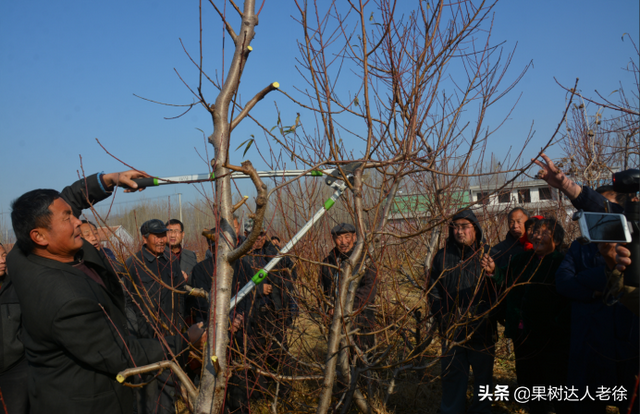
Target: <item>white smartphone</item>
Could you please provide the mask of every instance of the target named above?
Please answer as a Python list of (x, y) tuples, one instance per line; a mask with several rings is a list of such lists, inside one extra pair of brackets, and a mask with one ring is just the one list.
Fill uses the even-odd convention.
[(632, 241), (630, 230), (625, 216), (621, 214), (605, 213), (598, 213), (579, 211), (574, 214), (574, 220), (578, 221), (579, 227), (581, 234), (579, 241), (583, 243), (601, 242), (620, 243), (624, 242), (629, 243)]

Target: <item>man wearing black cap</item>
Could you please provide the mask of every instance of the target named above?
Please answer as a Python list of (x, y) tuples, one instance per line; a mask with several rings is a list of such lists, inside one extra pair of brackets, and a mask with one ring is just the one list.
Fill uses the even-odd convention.
[[(166, 246), (168, 229), (160, 219), (152, 219), (143, 223), (140, 229), (144, 244), (140, 251), (126, 260), (129, 277), (125, 284), (131, 297), (135, 318), (130, 324), (137, 327), (136, 337), (141, 338), (161, 338), (165, 336), (178, 334), (183, 326), (184, 316), (184, 295), (173, 291), (185, 284), (186, 278), (177, 259)], [(175, 413), (174, 397), (175, 393), (174, 381), (169, 374), (165, 372), (151, 382), (141, 391), (137, 393), (138, 414)]]
[[(323, 261), (327, 265), (321, 267), (320, 280), (325, 296), (334, 302), (338, 295), (339, 279), (340, 273), (338, 269), (342, 261), (347, 260), (351, 255), (357, 239), (356, 230), (352, 224), (341, 223), (332, 228), (331, 233), (335, 247)], [(372, 266), (368, 266), (357, 287), (353, 311), (358, 314), (356, 322), (362, 332), (370, 331), (375, 320), (373, 310), (367, 307), (375, 302), (376, 290), (376, 271)], [(368, 334), (359, 337), (361, 346), (371, 347), (374, 345), (374, 338)], [(327, 310), (327, 314), (333, 315), (333, 306)], [(361, 266), (354, 266), (355, 270)]]

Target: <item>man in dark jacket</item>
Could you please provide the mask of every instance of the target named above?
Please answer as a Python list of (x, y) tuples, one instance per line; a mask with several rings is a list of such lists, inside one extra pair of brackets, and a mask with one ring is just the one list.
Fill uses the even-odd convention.
[(29, 412), (27, 385), (27, 363), (24, 353), (24, 347), (20, 339), (22, 329), (20, 304), (13, 285), (7, 272), (6, 261), (7, 252), (2, 244), (0, 244), (0, 354), (0, 391), (8, 413), (25, 414)]
[[(280, 374), (291, 375), (288, 371), (290, 366), (286, 336), (286, 329), (291, 323), (290, 306), (293, 283), (296, 278), (296, 272), (290, 259), (285, 257), (268, 274), (265, 279), (237, 304), (231, 316), (235, 321), (239, 318), (244, 321), (243, 329), (237, 331), (232, 339), (237, 350), (246, 355), (262, 369)], [(236, 262), (235, 267), (232, 294), (233, 296), (248, 283), (257, 272), (265, 267), (278, 253), (263, 231), (254, 243), (252, 251)], [(245, 371), (232, 377), (229, 384), (230, 392), (228, 402), (231, 411), (248, 412), (248, 399), (263, 396), (271, 379), (250, 371)], [(285, 387), (284, 392), (289, 392)]]
[[(608, 305), (603, 302), (603, 294), (607, 284), (606, 267), (614, 268), (614, 252), (610, 251), (604, 243), (592, 243), (584, 245), (574, 241), (556, 274), (556, 284), (558, 292), (571, 300), (571, 339), (569, 363), (568, 383), (577, 387), (584, 394), (587, 388), (592, 391), (600, 387), (610, 387), (622, 385), (628, 390), (633, 388), (639, 362), (638, 355), (640, 341), (638, 317), (619, 303)], [(628, 401), (604, 402), (587, 398), (577, 404), (582, 414), (606, 413), (606, 405), (616, 404), (626, 412)], [(595, 190), (613, 203), (620, 201), (617, 194), (608, 186), (602, 186)]]
[[(482, 255), (490, 249), (483, 241), (483, 234), (475, 214), (470, 210), (465, 210), (452, 217), (447, 245), (436, 253), (430, 273), (429, 298), (431, 302), (431, 313), (439, 322), (439, 327), (442, 337), (442, 397), (440, 409), (442, 414), (464, 413), (466, 398), (466, 392), (470, 365), (474, 373), (474, 396), (469, 412), (490, 414), (491, 402), (487, 399), (479, 401), (480, 386), (491, 388), (492, 382), (493, 363), (495, 354), (496, 325), (487, 317), (494, 301), (494, 288), (482, 270), (480, 262)], [(452, 342), (461, 344), (451, 346)]]
[[(341, 261), (348, 260), (351, 255), (357, 240), (356, 229), (351, 223), (340, 223), (332, 228), (331, 233), (335, 247), (323, 261), (325, 265), (321, 267), (319, 282), (328, 301), (326, 305), (326, 314), (332, 317), (336, 299), (338, 294)], [(375, 343), (375, 338), (367, 333), (372, 331), (375, 320), (374, 312), (369, 305), (373, 305), (377, 291), (377, 275), (375, 267), (369, 265), (365, 270), (356, 290), (353, 311), (357, 316), (355, 321), (360, 330), (359, 345), (363, 347), (373, 347)], [(367, 259), (363, 255), (362, 264)], [(360, 270), (360, 265), (352, 267)]]
[[(167, 237), (167, 229), (161, 220), (154, 219), (144, 222), (140, 229), (144, 244), (140, 251), (126, 260), (129, 278), (124, 281), (133, 301), (132, 306), (136, 319), (130, 326), (137, 326), (136, 337), (141, 338), (160, 338), (166, 335), (175, 335), (180, 332), (184, 321), (184, 304), (185, 296), (175, 291), (186, 283), (186, 273), (182, 271), (177, 257), (166, 247)], [(174, 413), (175, 383), (169, 372), (165, 372), (154, 379), (138, 393), (138, 414)]]
[(171, 219), (165, 223), (167, 230), (167, 246), (178, 259), (180, 264), (181, 270), (185, 272), (190, 278), (193, 268), (197, 263), (197, 257), (194, 251), (183, 248), (182, 244), (184, 240), (184, 225), (179, 219)]
[[(187, 344), (181, 336), (164, 337), (168, 350), (156, 339), (137, 339), (127, 332), (123, 292), (119, 281), (105, 255), (80, 238), (80, 211), (109, 196), (114, 186), (122, 183), (132, 189), (138, 186), (131, 180), (144, 176), (134, 170), (125, 173), (97, 174), (78, 181), (59, 193), (54, 190), (34, 190), (23, 195), (12, 203), (12, 222), (18, 245), (9, 253), (7, 263), (21, 305), (23, 320), (22, 337), (28, 362), (29, 396), (32, 414), (67, 413), (131, 413), (133, 408), (133, 394), (131, 388), (124, 387), (115, 380), (116, 373), (124, 369), (172, 358), (180, 353)], [(189, 332), (191, 339), (196, 339), (203, 331), (194, 326)]]

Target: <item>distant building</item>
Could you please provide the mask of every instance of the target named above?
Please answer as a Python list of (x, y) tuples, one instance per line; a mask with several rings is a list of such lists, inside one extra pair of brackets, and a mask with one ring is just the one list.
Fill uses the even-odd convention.
[(407, 223), (431, 218), (432, 212), (451, 214), (475, 203), (471, 208), (475, 211), (478, 216), (488, 215), (497, 216), (505, 215), (513, 208), (517, 206), (525, 208), (532, 214), (544, 214), (544, 212), (563, 210), (568, 214), (572, 212), (573, 208), (569, 200), (556, 189), (549, 187), (544, 180), (531, 180), (511, 183), (501, 189), (502, 185), (483, 185), (471, 186), (466, 190), (459, 190), (442, 193), (439, 206), (434, 196), (421, 194), (403, 195), (397, 195), (391, 208), (389, 220), (396, 223), (399, 221)]
[(549, 187), (545, 181), (541, 180), (529, 180), (531, 181), (516, 182), (506, 186), (503, 190), (498, 190), (501, 186), (494, 185), (476, 186), (469, 187), (470, 198), (472, 202), (479, 202), (473, 208), (480, 208), (488, 214), (498, 214), (517, 206), (525, 208), (532, 214), (541, 214), (547, 211), (556, 211), (560, 208), (568, 212), (573, 209), (571, 204), (567, 197), (561, 194), (557, 189)]

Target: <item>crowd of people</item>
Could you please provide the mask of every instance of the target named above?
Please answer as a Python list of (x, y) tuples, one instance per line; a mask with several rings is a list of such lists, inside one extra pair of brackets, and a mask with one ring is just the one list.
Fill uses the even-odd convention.
[[(181, 385), (171, 371), (144, 373), (128, 379), (139, 387), (125, 387), (115, 380), (116, 374), (128, 368), (165, 360), (177, 361), (197, 387), (201, 364), (190, 352), (201, 349), (210, 315), (210, 300), (206, 295), (186, 295), (186, 288), (211, 293), (216, 271), (216, 227), (204, 232), (208, 249), (200, 262), (196, 253), (183, 247), (185, 228), (180, 220), (149, 219), (139, 228), (143, 243), (138, 251), (122, 262), (100, 242), (94, 223), (79, 219), (82, 210), (110, 196), (116, 184), (135, 189), (136, 170), (120, 173), (96, 174), (76, 182), (62, 190), (32, 190), (12, 203), (12, 222), (17, 242), (9, 254), (0, 243), (0, 394), (9, 414), (62, 412), (79, 413), (175, 413)], [(568, 244), (562, 225), (554, 218), (531, 214), (522, 206), (508, 212), (508, 231), (502, 242), (490, 247), (485, 241), (482, 223), (470, 208), (451, 216), (446, 244), (435, 255), (427, 273), (426, 297), (429, 319), (435, 321), (441, 338), (441, 414), (491, 413), (492, 400), (486, 392), (492, 388), (498, 324), (504, 326), (504, 336), (512, 340), (518, 385), (533, 390), (537, 387), (571, 390), (582, 399), (544, 398), (531, 399), (526, 406), (530, 413), (605, 413), (607, 405), (618, 405), (625, 413), (637, 388), (639, 335), (638, 302), (603, 301), (609, 272), (629, 266), (628, 249), (608, 243), (583, 245), (574, 241), (566, 253), (561, 247)], [(230, 356), (239, 366), (229, 378), (225, 410), (237, 413), (250, 412), (250, 401), (265, 396), (274, 378), (245, 364), (286, 376), (292, 374), (287, 334), (300, 311), (296, 300), (297, 264), (287, 255), (248, 296), (236, 303), (229, 315)], [(355, 225), (341, 222), (330, 230), (334, 246), (322, 263), (317, 279), (323, 298), (318, 302), (326, 324), (330, 324), (340, 292), (342, 263), (350, 258), (358, 239)], [(376, 321), (375, 302), (380, 272), (365, 252), (358, 263), (351, 264), (360, 277), (353, 305), (353, 323), (358, 332), (356, 344), (362, 351), (376, 348)], [(621, 212), (623, 197), (607, 185), (596, 190), (573, 183), (544, 156), (539, 176), (564, 193), (578, 210)], [(248, 253), (233, 263), (232, 297), (280, 252), (281, 239), (261, 231)], [(628, 393), (624, 399), (604, 400), (592, 397), (606, 389), (622, 387)], [(243, 230), (234, 215), (235, 246), (240, 246), (253, 229), (250, 223)], [(474, 397), (468, 404), (466, 395), (471, 369), (474, 383)], [(279, 393), (286, 395), (292, 390), (283, 382)], [(630, 412), (638, 413), (637, 401)]]

